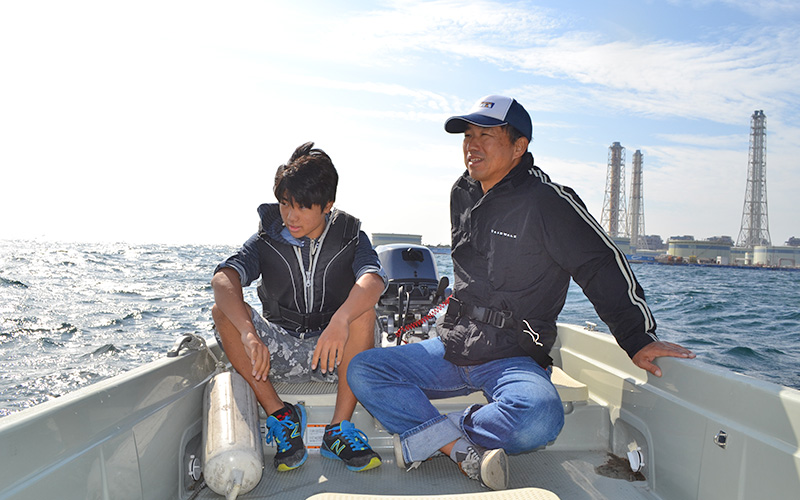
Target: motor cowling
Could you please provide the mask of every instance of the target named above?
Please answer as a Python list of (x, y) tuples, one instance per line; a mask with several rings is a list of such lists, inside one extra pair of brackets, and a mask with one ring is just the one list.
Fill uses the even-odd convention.
[[(399, 344), (401, 339), (395, 336), (395, 329), (414, 322), (427, 314), (445, 295), (448, 282), (446, 277), (440, 280), (434, 253), (426, 246), (409, 244), (390, 244), (377, 246), (375, 250), (388, 277), (388, 286), (376, 305), (376, 311), (383, 331), (387, 336), (387, 340), (391, 342), (396, 339)], [(417, 330), (417, 337), (428, 337), (429, 323), (424, 321)], [(408, 334), (415, 335), (412, 330)]]

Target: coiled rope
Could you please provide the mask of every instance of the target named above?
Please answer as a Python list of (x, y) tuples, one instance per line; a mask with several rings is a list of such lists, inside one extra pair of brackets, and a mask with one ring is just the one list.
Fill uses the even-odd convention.
[(442, 302), (435, 307), (425, 316), (411, 323), (404, 325), (397, 329), (395, 336), (398, 337), (407, 332), (421, 326), (426, 322), (433, 318), (447, 306), (452, 295), (450, 295)]

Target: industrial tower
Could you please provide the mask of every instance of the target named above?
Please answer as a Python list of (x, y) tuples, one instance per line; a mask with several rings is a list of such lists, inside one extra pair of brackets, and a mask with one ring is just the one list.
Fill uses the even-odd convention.
[(636, 150), (633, 156), (633, 163), (629, 209), (630, 210), (628, 220), (629, 224), (630, 244), (637, 249), (648, 249), (645, 230), (642, 171), (643, 171), (643, 156), (640, 150)]
[(766, 118), (763, 110), (756, 110), (751, 117), (751, 126), (748, 165), (748, 173), (745, 198), (740, 232), (737, 241), (736, 247), (751, 248), (758, 245), (771, 246), (771, 240), (768, 227), (767, 197), (766, 184)]
[(604, 201), (601, 219), (601, 225), (612, 238), (619, 237), (628, 237), (627, 216), (624, 187), (625, 175), (625, 148), (618, 142), (614, 142), (609, 148), (607, 176)]

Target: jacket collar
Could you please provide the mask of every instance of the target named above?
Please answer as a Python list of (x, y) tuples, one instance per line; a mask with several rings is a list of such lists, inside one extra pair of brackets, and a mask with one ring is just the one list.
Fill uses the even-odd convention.
[(501, 182), (507, 181), (511, 183), (513, 187), (517, 187), (531, 175), (530, 171), (534, 164), (533, 156), (530, 152), (526, 152), (521, 158), (519, 164), (511, 170)]

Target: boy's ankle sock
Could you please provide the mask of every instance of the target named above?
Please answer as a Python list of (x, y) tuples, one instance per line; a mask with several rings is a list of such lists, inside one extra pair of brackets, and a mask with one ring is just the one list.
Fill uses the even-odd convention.
[(264, 440), (268, 444), (275, 442), (277, 449), (274, 459), (274, 465), (278, 471), (285, 471), (292, 470), (300, 466), (306, 461), (308, 454), (303, 439), (307, 418), (306, 410), (302, 404), (292, 405), (286, 402), (283, 408), (271, 414), (267, 419), (267, 432)]
[(284, 418), (292, 412), (292, 408), (287, 404), (285, 402), (283, 408), (280, 409), (272, 413), (271, 415), (275, 417), (276, 419), (280, 420)]
[(456, 441), (451, 450), (449, 455), (452, 460), (457, 463), (462, 462), (468, 454), (468, 449), (471, 445), (463, 436)]

